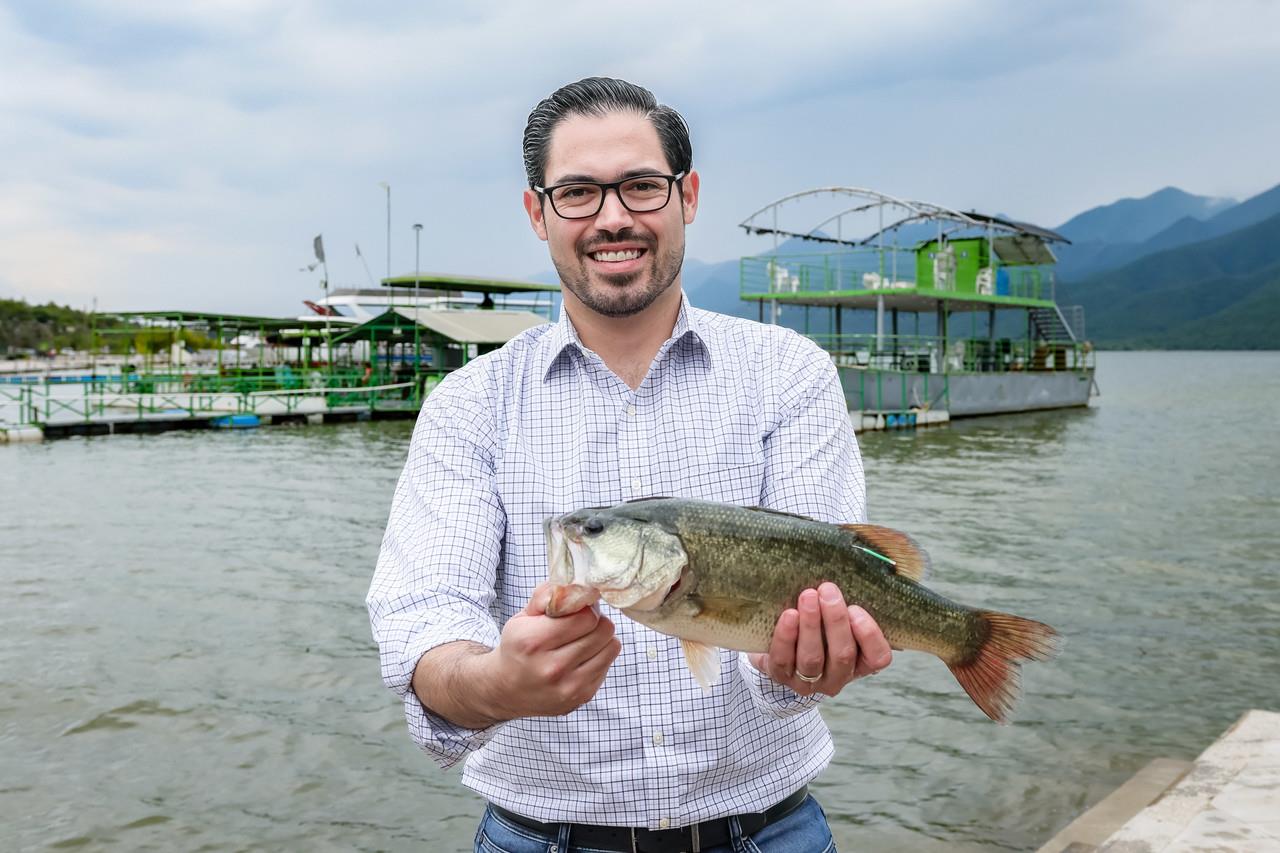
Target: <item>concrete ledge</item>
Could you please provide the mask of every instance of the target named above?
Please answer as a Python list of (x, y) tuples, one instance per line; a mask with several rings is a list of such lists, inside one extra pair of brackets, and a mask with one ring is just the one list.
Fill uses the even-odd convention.
[(1203, 752), (1180, 782), (1122, 826), (1098, 848), (1101, 853), (1184, 853), (1194, 850), (1265, 851), (1280, 850), (1280, 713), (1252, 710), (1244, 714), (1220, 739)]
[(1130, 819), (1153, 802), (1170, 787), (1183, 777), (1193, 764), (1188, 761), (1159, 758), (1154, 759), (1118, 788), (1078, 817), (1039, 848), (1038, 853), (1087, 853), (1095, 850)]

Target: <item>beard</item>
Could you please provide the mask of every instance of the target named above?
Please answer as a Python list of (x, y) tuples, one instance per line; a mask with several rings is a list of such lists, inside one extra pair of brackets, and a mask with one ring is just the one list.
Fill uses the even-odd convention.
[[(671, 286), (681, 271), (684, 252), (683, 234), (664, 251), (659, 252), (653, 238), (624, 229), (615, 235), (585, 241), (576, 248), (576, 253), (572, 260), (559, 261), (553, 257), (553, 262), (562, 283), (587, 308), (600, 315), (613, 318), (632, 316), (646, 309)], [(611, 242), (635, 242), (645, 245), (644, 266), (634, 271), (620, 274), (595, 273), (587, 268), (587, 258), (594, 245), (605, 245)]]

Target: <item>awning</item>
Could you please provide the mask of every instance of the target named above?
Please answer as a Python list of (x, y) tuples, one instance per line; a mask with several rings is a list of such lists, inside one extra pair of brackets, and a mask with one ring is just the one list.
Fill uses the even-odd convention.
[(1001, 261), (1008, 265), (1035, 265), (1056, 263), (1056, 259), (1045, 242), (1037, 236), (1024, 235), (997, 237), (992, 241), (994, 250)]
[(415, 326), (428, 335), (437, 336), (456, 343), (469, 344), (503, 344), (530, 328), (548, 323), (546, 319), (532, 312), (509, 310), (451, 310), (421, 309), (398, 306), (353, 328), (343, 330), (342, 334), (334, 338), (334, 343), (370, 339), (400, 342), (413, 340)]
[(482, 344), (505, 343), (525, 331), (548, 322), (545, 318), (528, 311), (490, 310), (454, 310), (396, 309), (420, 325), (456, 342)]

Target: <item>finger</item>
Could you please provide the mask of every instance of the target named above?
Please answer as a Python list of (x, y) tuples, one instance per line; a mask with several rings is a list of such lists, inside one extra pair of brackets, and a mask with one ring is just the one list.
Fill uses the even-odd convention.
[(874, 674), (888, 666), (892, 660), (892, 652), (890, 644), (874, 619), (865, 609), (855, 605), (849, 608), (849, 615), (853, 628), (853, 635), (858, 647), (858, 662), (855, 673), (859, 676)]
[(601, 616), (592, 630), (562, 647), (559, 653), (564, 654), (570, 666), (576, 666), (582, 662), (591, 659), (603, 648), (609, 644), (614, 635), (614, 625), (607, 617)]
[(577, 675), (592, 685), (592, 695), (605, 677), (609, 668), (621, 652), (621, 642), (618, 638), (610, 636), (602, 646), (592, 655), (580, 663), (576, 669)]
[[(817, 590), (808, 589), (802, 592), (799, 598), (797, 609), (799, 613), (799, 633), (796, 645), (795, 672), (811, 677), (821, 676), (825, 668), (825, 654), (823, 646), (822, 620)], [(813, 684), (799, 682), (807, 686), (808, 692), (801, 690), (806, 695), (816, 689)]]
[(798, 635), (799, 615), (796, 609), (787, 609), (781, 615), (776, 626), (769, 650), (764, 657), (768, 667), (766, 674), (775, 681), (781, 683), (789, 683), (793, 678), (795, 662), (796, 643)]
[(551, 618), (544, 615), (531, 617), (518, 614), (516, 618), (523, 618), (529, 620), (529, 627), (525, 629), (534, 637), (534, 646), (545, 651), (561, 649), (578, 641), (590, 634), (597, 628), (599, 620), (605, 618), (591, 609), (587, 608), (560, 618)]
[(824, 583), (818, 589), (826, 647), (826, 654), (823, 693), (829, 687), (842, 688), (853, 676), (859, 653), (852, 628), (849, 608), (845, 605), (842, 593), (834, 583)]

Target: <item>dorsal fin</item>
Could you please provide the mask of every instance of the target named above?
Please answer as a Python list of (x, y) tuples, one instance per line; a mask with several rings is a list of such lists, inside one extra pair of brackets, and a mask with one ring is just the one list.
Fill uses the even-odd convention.
[(908, 535), (895, 529), (869, 524), (848, 524), (839, 526), (852, 533), (859, 539), (863, 550), (892, 564), (892, 569), (895, 573), (918, 582), (923, 581), (930, 569), (930, 561), (927, 553)]
[(816, 521), (813, 517), (757, 506), (746, 507), (752, 511), (774, 515), (782, 517), (790, 518), (808, 521)]

